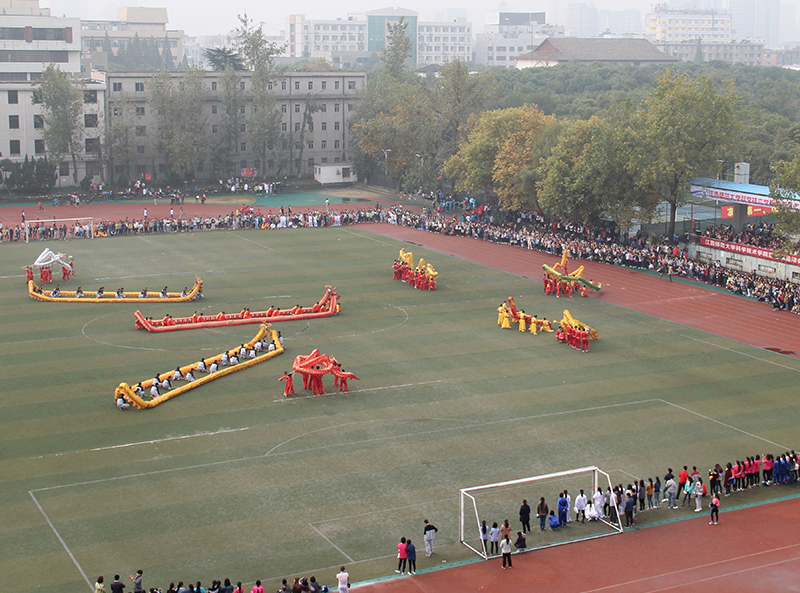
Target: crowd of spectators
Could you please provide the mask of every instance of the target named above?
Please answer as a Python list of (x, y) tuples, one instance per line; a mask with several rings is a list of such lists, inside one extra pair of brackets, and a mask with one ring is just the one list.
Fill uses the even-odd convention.
[[(184, 583), (183, 581), (173, 582), (165, 589), (158, 587), (152, 587), (146, 590), (150, 593), (265, 593), (265, 588), (258, 579), (252, 587), (238, 582), (234, 586), (229, 578), (223, 581), (213, 580), (208, 588), (204, 587), (201, 581)], [(328, 593), (329, 587), (325, 585), (320, 585), (315, 576), (309, 577), (296, 577), (291, 585), (284, 578), (277, 593)], [(113, 582), (106, 584), (103, 576), (99, 576), (95, 584), (95, 593), (125, 593), (126, 584), (120, 580), (120, 575), (115, 575)], [(143, 585), (143, 570), (138, 570), (136, 576), (130, 575), (133, 593), (144, 593), (146, 589)]]
[[(567, 248), (573, 258), (650, 271), (673, 277), (685, 278), (726, 289), (730, 292), (769, 304), (775, 309), (800, 313), (800, 286), (792, 282), (726, 267), (719, 261), (704, 261), (690, 258), (684, 242), (667, 241), (664, 237), (654, 240), (641, 232), (629, 237), (621, 235), (611, 225), (590, 227), (545, 217), (534, 211), (495, 214), (492, 208), (484, 206), (473, 209), (469, 202), (437, 201), (420, 213), (399, 207), (383, 207), (379, 204), (373, 207), (339, 211), (335, 210), (294, 212), (289, 208), (265, 212), (258, 208), (243, 206), (229, 213), (216, 216), (185, 216), (172, 210), (169, 217), (129, 219), (114, 221), (101, 221), (95, 224), (95, 235), (106, 236), (210, 230), (271, 229), (293, 227), (326, 227), (368, 222), (381, 222), (412, 227), (445, 235), (460, 236), (543, 251), (558, 257)], [(781, 246), (774, 234), (774, 225), (748, 225), (738, 233), (730, 226), (710, 226), (702, 233), (707, 237), (773, 249)], [(32, 227), (32, 238), (45, 240), (90, 235), (84, 225), (58, 226)], [(24, 227), (18, 226), (2, 229), (1, 237), (3, 241), (24, 239)]]

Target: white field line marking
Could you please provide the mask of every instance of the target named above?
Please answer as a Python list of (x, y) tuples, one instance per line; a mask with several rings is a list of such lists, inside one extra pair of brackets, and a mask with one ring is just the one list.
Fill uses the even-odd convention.
[[(610, 589), (628, 587), (635, 584), (656, 579), (667, 579), (670, 577), (684, 573), (748, 559), (766, 554), (771, 554), (778, 551), (786, 550), (800, 546), (800, 544), (792, 544), (790, 545), (756, 552), (740, 556), (677, 570), (641, 578), (621, 583), (584, 591), (581, 593), (594, 593)], [(743, 570), (731, 572), (725, 572), (724, 576), (743, 573), (769, 566), (795, 560), (796, 558), (780, 561), (770, 564), (760, 564)], [(660, 589), (648, 589), (651, 593), (657, 591), (663, 591), (677, 587), (682, 587), (686, 584), (685, 581)], [(718, 574), (713, 577), (709, 577), (705, 579), (693, 580), (690, 582), (695, 583), (717, 578), (721, 575)]]
[[(384, 241), (379, 240), (373, 237), (360, 234), (348, 229), (342, 229), (343, 231), (356, 236), (360, 238), (369, 240), (380, 244), (389, 247), (395, 248), (397, 244), (391, 244)], [(398, 244), (399, 243), (407, 243), (406, 241), (396, 240)]]
[(123, 311), (116, 310), (116, 311), (95, 318), (89, 321), (82, 327), (81, 332), (86, 339), (102, 345), (130, 349), (152, 351), (167, 351), (167, 349), (159, 348), (140, 347), (109, 343), (93, 338), (86, 334), (86, 328), (93, 322), (118, 313), (123, 312), (132, 312), (131, 310)]
[(311, 523), (307, 524), (320, 536), (345, 557), (350, 563), (354, 562), (354, 560), (338, 546), (335, 544), (326, 536), (321, 532)]
[(675, 404), (666, 400), (659, 400), (665, 404), (695, 415), (706, 420), (716, 423), (732, 430), (737, 431), (753, 438), (761, 440), (784, 450), (789, 450), (790, 447), (776, 443), (765, 438), (735, 427), (708, 416), (699, 413), (677, 404)]
[(244, 241), (246, 241), (263, 248), (270, 250), (270, 251), (274, 251), (274, 249), (272, 248), (242, 236), (233, 233), (229, 231), (229, 234)]
[(26, 276), (21, 274), (19, 275), (14, 275), (0, 276), (0, 279), (4, 279), (21, 278)]
[(410, 387), (414, 387), (418, 386), (445, 382), (445, 380), (434, 380), (425, 382), (394, 385), (360, 389), (355, 390), (351, 390), (347, 392), (337, 391), (333, 391), (320, 395), (291, 396), (280, 399), (273, 400), (274, 403), (284, 402), (288, 402), (305, 399), (310, 399), (335, 395), (346, 395), (372, 391)]
[(309, 525), (316, 525), (346, 520), (380, 513), (393, 512), (400, 510), (445, 502), (457, 501), (459, 497), (451, 497), (443, 499), (412, 504), (400, 506), (388, 509), (377, 510), (346, 516), (322, 520), (309, 523)]
[(52, 522), (34, 495), (33, 491), (29, 491), (29, 494), (42, 515), (73, 563), (83, 578), (90, 590), (90, 591), (94, 591), (94, 587), (88, 578), (86, 574)]
[(19, 341), (13, 342), (4, 342), (0, 343), (0, 346), (11, 345), (24, 344), (35, 343), (45, 341), (50, 341), (68, 339), (79, 337), (80, 336), (65, 336), (63, 337), (45, 338), (30, 340)]
[(393, 326), (388, 327), (368, 332), (362, 332), (357, 334), (353, 334), (337, 336), (339, 338), (344, 338), (359, 337), (369, 335), (386, 331), (399, 327), (407, 322), (410, 318), (408, 313), (402, 307), (396, 306), (392, 306), (390, 307), (386, 307), (386, 309), (390, 308), (394, 308), (399, 310), (405, 314), (405, 318), (399, 323)]
[[(519, 418), (513, 418), (490, 421), (475, 421), (456, 418), (391, 418), (351, 422), (322, 428), (295, 436), (276, 445), (264, 454), (232, 459), (196, 464), (175, 468), (169, 468), (106, 478), (101, 478), (80, 482), (33, 489), (31, 493), (121, 480), (195, 469), (211, 467), (225, 464), (250, 461), (270, 456), (319, 451), (336, 447), (376, 442), (384, 440), (419, 436), (464, 429), (466, 424), (477, 427), (544, 418), (575, 413), (588, 412), (611, 408), (627, 406), (662, 401), (657, 399), (645, 400), (600, 406), (568, 411), (562, 411)], [(324, 431), (350, 426), (380, 422), (414, 422), (421, 420), (457, 421), (464, 424), (449, 428), (440, 428), (428, 431), (383, 436), (374, 438), (320, 446), (297, 450), (275, 453), (277, 449), (295, 440)]]
[(124, 448), (146, 444), (154, 444), (171, 441), (187, 439), (204, 436), (210, 436), (229, 433), (238, 432), (249, 430), (249, 426), (244, 428), (232, 429), (223, 429), (213, 432), (205, 432), (194, 434), (145, 441), (122, 444), (104, 447), (90, 449), (89, 451), (99, 451)]
[[(175, 277), (175, 272), (171, 272), (167, 273), (150, 274), (134, 275), (119, 276), (101, 277), (96, 277), (95, 280), (100, 281), (120, 279), (134, 279), (143, 278), (166, 277)], [(206, 270), (198, 273), (203, 274), (213, 273), (215, 270)]]

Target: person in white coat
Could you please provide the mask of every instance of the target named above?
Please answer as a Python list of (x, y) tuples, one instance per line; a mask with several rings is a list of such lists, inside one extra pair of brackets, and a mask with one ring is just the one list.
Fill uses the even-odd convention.
[(581, 489), (578, 496), (576, 498), (575, 503), (576, 521), (580, 521), (581, 523), (585, 523), (586, 518), (586, 514), (587, 498), (585, 494), (583, 489)]
[(594, 500), (594, 505), (596, 510), (600, 517), (602, 517), (604, 505), (604, 495), (600, 486), (597, 491), (593, 496)]

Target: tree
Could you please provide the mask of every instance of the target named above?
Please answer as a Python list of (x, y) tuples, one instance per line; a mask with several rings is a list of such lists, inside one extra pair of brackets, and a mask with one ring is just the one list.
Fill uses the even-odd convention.
[(268, 63), (261, 63), (256, 66), (252, 79), (253, 113), (248, 124), (251, 142), (255, 153), (259, 156), (262, 166), (266, 169), (267, 152), (278, 145), (282, 115), (276, 108), (276, 101), (274, 93), (270, 89), (270, 85), (275, 84), (276, 74)]
[(301, 71), (332, 71), (333, 68), (329, 60), (322, 58), (315, 58), (309, 62), (300, 66), (295, 69)]
[(658, 78), (659, 84), (646, 102), (646, 121), (648, 140), (648, 156), (663, 197), (670, 207), (669, 227), (667, 232), (670, 242), (674, 236), (676, 210), (684, 201), (690, 180), (700, 172), (715, 171), (719, 157), (735, 139), (737, 130), (736, 110), (740, 100), (731, 83), (727, 83), (719, 93), (715, 90), (710, 78), (703, 76), (694, 78), (668, 70)]
[(204, 48), (203, 51), (204, 56), (209, 63), (213, 71), (222, 71), (229, 67), (236, 71), (242, 71), (246, 70), (239, 53), (224, 46), (221, 48)]
[(770, 215), (779, 221), (775, 232), (783, 238), (782, 247), (773, 254), (779, 259), (788, 254), (796, 254), (800, 248), (800, 200), (797, 193), (800, 189), (800, 154), (790, 161), (778, 161), (773, 167), (776, 174), (774, 181), (770, 188), (770, 194), (775, 200), (775, 208)]
[(190, 179), (207, 153), (207, 137), (206, 120), (202, 109), (206, 100), (206, 91), (203, 85), (204, 71), (196, 67), (190, 67), (181, 77), (176, 88), (171, 74), (164, 69), (151, 78), (149, 88), (151, 105), (156, 114), (156, 122), (158, 149), (165, 157), (168, 169), (183, 179)]
[(406, 69), (407, 61), (411, 54), (413, 47), (411, 38), (405, 34), (408, 24), (401, 15), (400, 21), (387, 23), (386, 44), (380, 55), (380, 59), (385, 65), (390, 76), (397, 77), (401, 75), (402, 71)]
[(212, 157), (212, 171), (225, 177), (235, 174), (235, 163), (238, 152), (240, 127), (244, 121), (244, 117), (241, 113), (241, 108), (245, 103), (244, 92), (241, 88), (241, 77), (235, 69), (229, 65), (223, 70), (218, 79), (218, 84), (221, 100), (221, 116), (219, 122), (219, 129)]
[(176, 69), (174, 59), (172, 54), (170, 41), (168, 36), (165, 32), (165, 34), (163, 42), (163, 46), (161, 56), (163, 64), (163, 68), (169, 71), (172, 71)]
[(33, 101), (41, 101), (43, 124), (43, 136), (50, 163), (59, 163), (65, 155), (70, 155), (73, 166), (73, 176), (76, 186), (78, 182), (77, 171), (77, 159), (82, 150), (83, 124), (83, 83), (73, 78), (51, 63), (42, 73), (41, 77), (36, 83)]
[(121, 166), (121, 172), (118, 178), (113, 180), (121, 185), (125, 185), (129, 182), (130, 170), (130, 164), (135, 155), (135, 106), (130, 96), (125, 92), (115, 95), (113, 102), (109, 102), (107, 135), (106, 140), (109, 156), (109, 166), (112, 173)]
[(236, 28), (237, 37), (235, 43), (236, 49), (242, 56), (247, 67), (252, 70), (259, 64), (273, 65), (275, 56), (280, 55), (285, 49), (285, 44), (281, 45), (267, 40), (263, 32), (263, 22), (256, 27), (252, 19), (245, 15), (238, 15), (240, 26)]
[(458, 152), (445, 163), (443, 170), (444, 175), (456, 180), (456, 189), (467, 192), (481, 192), (490, 193), (494, 190), (494, 168), (497, 155), (501, 151), (510, 135), (515, 132), (526, 109), (538, 109), (533, 106), (526, 108), (515, 108), (489, 111), (482, 113), (470, 130), (465, 140), (461, 142)]
[(509, 131), (501, 148), (496, 155), (492, 171), (492, 177), (495, 191), (500, 199), (501, 209), (514, 210), (522, 208), (533, 209), (538, 207), (536, 185), (539, 178), (539, 171), (542, 159), (548, 156), (552, 148), (558, 141), (559, 132), (563, 126), (554, 116), (546, 116), (536, 106), (526, 105), (512, 111), (517, 123)]

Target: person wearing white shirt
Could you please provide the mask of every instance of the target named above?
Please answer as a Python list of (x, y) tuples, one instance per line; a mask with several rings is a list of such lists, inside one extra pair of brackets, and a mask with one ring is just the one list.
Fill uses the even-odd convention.
[(576, 517), (576, 521), (581, 521), (579, 522), (585, 523), (586, 518), (586, 514), (587, 498), (585, 494), (583, 489), (581, 489), (579, 494), (576, 498), (575, 507)]
[(338, 583), (338, 587), (339, 593), (349, 593), (350, 584), (349, 575), (346, 571), (344, 566), (340, 566), (340, 572), (336, 576)]

